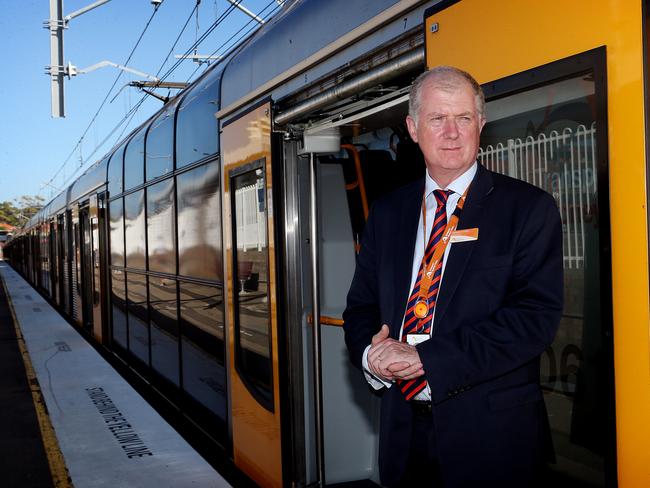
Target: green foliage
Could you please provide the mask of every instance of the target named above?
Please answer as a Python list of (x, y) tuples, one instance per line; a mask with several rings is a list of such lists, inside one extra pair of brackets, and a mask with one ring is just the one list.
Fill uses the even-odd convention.
[(25, 195), (20, 197), (12, 202), (6, 201), (0, 202), (0, 227), (5, 227), (1, 224), (6, 224), (19, 227), (21, 226), (42, 208), (45, 202), (43, 198), (39, 196), (31, 196)]

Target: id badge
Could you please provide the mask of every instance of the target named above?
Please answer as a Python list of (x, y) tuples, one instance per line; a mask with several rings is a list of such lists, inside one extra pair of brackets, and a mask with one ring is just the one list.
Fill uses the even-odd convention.
[(430, 335), (428, 334), (408, 334), (406, 340), (407, 338), (407, 343), (414, 346), (418, 344), (426, 341), (430, 339)]

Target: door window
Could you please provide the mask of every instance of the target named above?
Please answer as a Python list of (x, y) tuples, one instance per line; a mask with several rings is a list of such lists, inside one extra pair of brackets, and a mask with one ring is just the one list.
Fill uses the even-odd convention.
[(234, 241), (233, 246), (233, 269), (235, 297), (235, 360), (236, 366), (250, 391), (267, 409), (273, 411), (273, 403), (270, 319), (268, 288), (268, 250), (266, 230), (266, 201), (264, 163), (263, 159), (231, 174), (231, 186)]
[(561, 214), (563, 233), (564, 287), (564, 309), (559, 329), (554, 342), (542, 356), (541, 380), (550, 420), (557, 461), (553, 469), (574, 479), (604, 487), (603, 456), (607, 441), (609, 377), (605, 372), (612, 370), (611, 359), (603, 342), (604, 318), (601, 296), (601, 234), (603, 227), (599, 210), (598, 159), (599, 133), (594, 75), (589, 71), (581, 75), (547, 84), (487, 103), (487, 123), (482, 133), (479, 159), (488, 169), (520, 179), (543, 189), (553, 196)]

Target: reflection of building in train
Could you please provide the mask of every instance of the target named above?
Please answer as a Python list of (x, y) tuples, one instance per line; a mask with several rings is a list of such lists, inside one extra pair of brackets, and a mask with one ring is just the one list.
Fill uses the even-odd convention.
[(256, 183), (238, 188), (235, 192), (237, 214), (236, 218), (237, 222), (237, 246), (239, 250), (246, 251), (252, 248), (261, 251), (266, 241), (266, 220), (265, 215), (264, 200), (261, 195), (264, 191), (263, 184), (263, 180), (259, 179)]

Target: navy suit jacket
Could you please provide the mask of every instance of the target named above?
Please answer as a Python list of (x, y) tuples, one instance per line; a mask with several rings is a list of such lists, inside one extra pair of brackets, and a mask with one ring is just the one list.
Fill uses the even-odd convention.
[[(458, 229), (479, 228), (479, 240), (451, 244), (437, 301), (432, 338), (417, 347), (431, 391), (438, 456), (445, 487), (493, 486), (522, 488), (533, 484), (552, 450), (547, 415), (539, 383), (540, 355), (553, 341), (561, 315), (563, 297), (562, 227), (556, 204), (549, 194), (527, 183), (489, 171), (479, 165), (459, 221)], [(383, 323), (389, 324), (391, 337), (398, 339), (409, 293), (413, 257), (424, 186), (423, 178), (390, 194), (374, 204), (367, 222), (344, 316), (345, 339), (353, 363), (360, 368), (364, 350)], [(379, 461), (382, 484), (389, 486), (397, 484), (404, 473), (410, 441), (412, 412), (396, 386), (382, 390)]]

